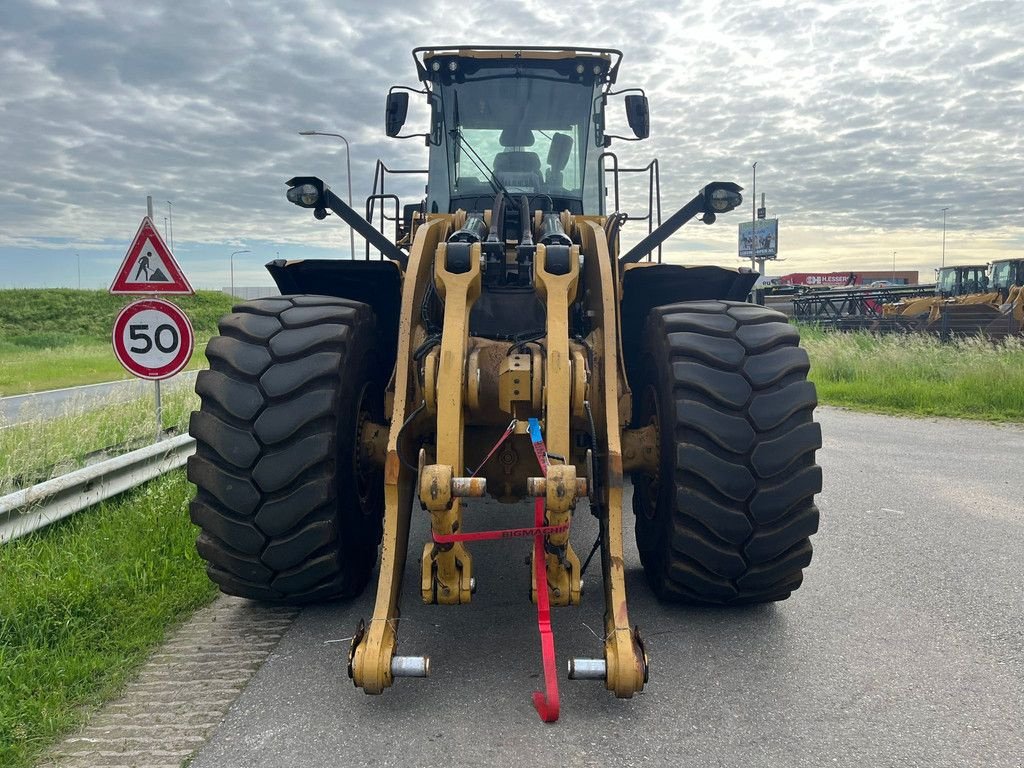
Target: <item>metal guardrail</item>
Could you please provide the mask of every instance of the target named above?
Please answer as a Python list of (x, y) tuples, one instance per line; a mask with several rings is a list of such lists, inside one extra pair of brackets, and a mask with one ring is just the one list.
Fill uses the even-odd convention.
[(75, 471), (31, 487), (0, 497), (0, 544), (21, 537), (137, 486), (162, 474), (185, 464), (187, 457), (194, 452), (195, 440), (187, 434), (158, 442), (146, 447)]

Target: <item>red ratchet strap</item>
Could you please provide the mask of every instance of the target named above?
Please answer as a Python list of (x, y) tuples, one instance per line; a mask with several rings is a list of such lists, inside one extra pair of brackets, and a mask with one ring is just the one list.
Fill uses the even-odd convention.
[[(543, 535), (536, 535), (534, 541), (534, 559), (538, 614), (538, 627), (540, 635), (545, 682), (545, 692), (536, 691), (533, 695), (533, 703), (542, 720), (548, 723), (558, 721), (560, 705), (555, 662), (554, 640), (552, 632)], [(547, 475), (547, 455), (538, 419), (529, 418), (529, 430), (532, 444), (543, 476)], [(539, 527), (543, 526), (545, 513), (545, 499), (538, 496), (535, 500), (535, 526)]]
[(534, 527), (507, 529), (444, 535), (432, 534), (433, 542), (441, 544), (460, 542), (533, 537), (559, 533), (563, 533), (569, 530), (569, 525), (547, 526), (543, 525), (543, 519), (541, 519), (541, 525)]
[[(536, 691), (533, 695), (534, 705), (543, 722), (554, 722), (558, 720), (560, 707), (555, 660), (555, 654), (547, 580), (544, 535), (567, 532), (569, 524), (555, 526), (545, 525), (545, 499), (539, 496), (535, 501), (535, 514), (534, 527), (442, 535), (432, 534), (434, 542), (441, 544), (472, 541), (534, 537), (534, 562), (537, 590), (538, 628), (540, 635), (545, 684), (545, 692)], [(529, 418), (529, 431), (532, 445), (542, 474), (547, 475), (547, 455), (538, 419)], [(514, 432), (516, 422), (514, 419), (505, 432), (471, 476), (475, 476), (508, 437)]]

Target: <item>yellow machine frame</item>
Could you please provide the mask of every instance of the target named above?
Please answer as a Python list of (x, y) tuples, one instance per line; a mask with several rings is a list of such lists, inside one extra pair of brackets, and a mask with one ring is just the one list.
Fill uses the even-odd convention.
[[(467, 271), (456, 273), (445, 268), (446, 242), (462, 215), (431, 215), (415, 232), (405, 276), (395, 374), (389, 388), (390, 427), (385, 464), (385, 517), (380, 573), (373, 615), (367, 628), (353, 641), (350, 670), (354, 683), (368, 693), (379, 693), (393, 683), (392, 667), (398, 640), (399, 594), (407, 550), (411, 509), (417, 496), (430, 515), (434, 534), (449, 534), (461, 529), (460, 495), (481, 495), (485, 485), (458, 478), (466, 451), (467, 431), (474, 409), (467, 408), (467, 381), (484, 378), (498, 382), (499, 402), (476, 403), (478, 411), (493, 412), (511, 404), (518, 432), (525, 432), (525, 416), (533, 410), (535, 397), (501, 397), (502, 359), (494, 355), (469, 355), (470, 347), (486, 347), (488, 340), (469, 337), (469, 314), (480, 291), (479, 243), (474, 246)], [(564, 217), (575, 242), (566, 275), (547, 271), (544, 245), (537, 246), (537, 286), (548, 313), (544, 352), (524, 356), (530, 379), (539, 378), (543, 386), (541, 418), (550, 455), (565, 457), (565, 464), (552, 466), (546, 481), (527, 485), (545, 497), (546, 525), (558, 526), (570, 522), (578, 496), (600, 487), (606, 497), (597, 501), (603, 516), (602, 562), (605, 570), (605, 685), (617, 696), (627, 698), (644, 687), (648, 663), (640, 637), (628, 620), (623, 553), (622, 485), (623, 481), (622, 435), (630, 417), (630, 396), (617, 347), (620, 286), (613, 268), (601, 217)], [(439, 545), (430, 541), (423, 548), (421, 596), (426, 603), (469, 603), (473, 590), (471, 553), (462, 543)], [(549, 534), (545, 543), (564, 550), (565, 556), (546, 555), (547, 586), (551, 605), (568, 605), (580, 602), (580, 564), (564, 533)], [(440, 347), (416, 367), (412, 353), (427, 337), (419, 319), (419, 309), (431, 271), (446, 305)], [(591, 408), (598, 433), (608, 444), (598, 483), (586, 479), (587, 463), (573, 461), (572, 424), (586, 418), (585, 408)], [(588, 370), (586, 354), (569, 337), (569, 308), (582, 288), (596, 328), (585, 341), (593, 355), (593, 370)], [(422, 458), (419, 489), (415, 488), (415, 472), (401, 452), (427, 432), (436, 433), (436, 455)], [(468, 370), (467, 361), (477, 364), (476, 370)]]

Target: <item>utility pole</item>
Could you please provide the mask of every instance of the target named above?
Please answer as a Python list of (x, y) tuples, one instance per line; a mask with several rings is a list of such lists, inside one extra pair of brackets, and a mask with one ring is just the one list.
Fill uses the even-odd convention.
[(78, 289), (81, 290), (81, 267), (80, 256), (78, 252), (76, 252), (77, 271), (78, 281)]
[(893, 250), (892, 255), (892, 281), (895, 285), (896, 277), (896, 252), (897, 251)]

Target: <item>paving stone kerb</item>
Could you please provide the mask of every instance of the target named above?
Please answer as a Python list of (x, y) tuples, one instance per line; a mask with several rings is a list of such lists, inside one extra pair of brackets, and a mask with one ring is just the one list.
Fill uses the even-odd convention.
[(99, 709), (81, 730), (66, 739), (49, 752), (43, 768), (178, 768), (208, 739), (235, 699), (284, 634), (299, 611), (295, 608), (268, 606), (222, 595), (170, 634), (168, 640), (151, 656), (135, 679), (127, 685), (122, 695)]

